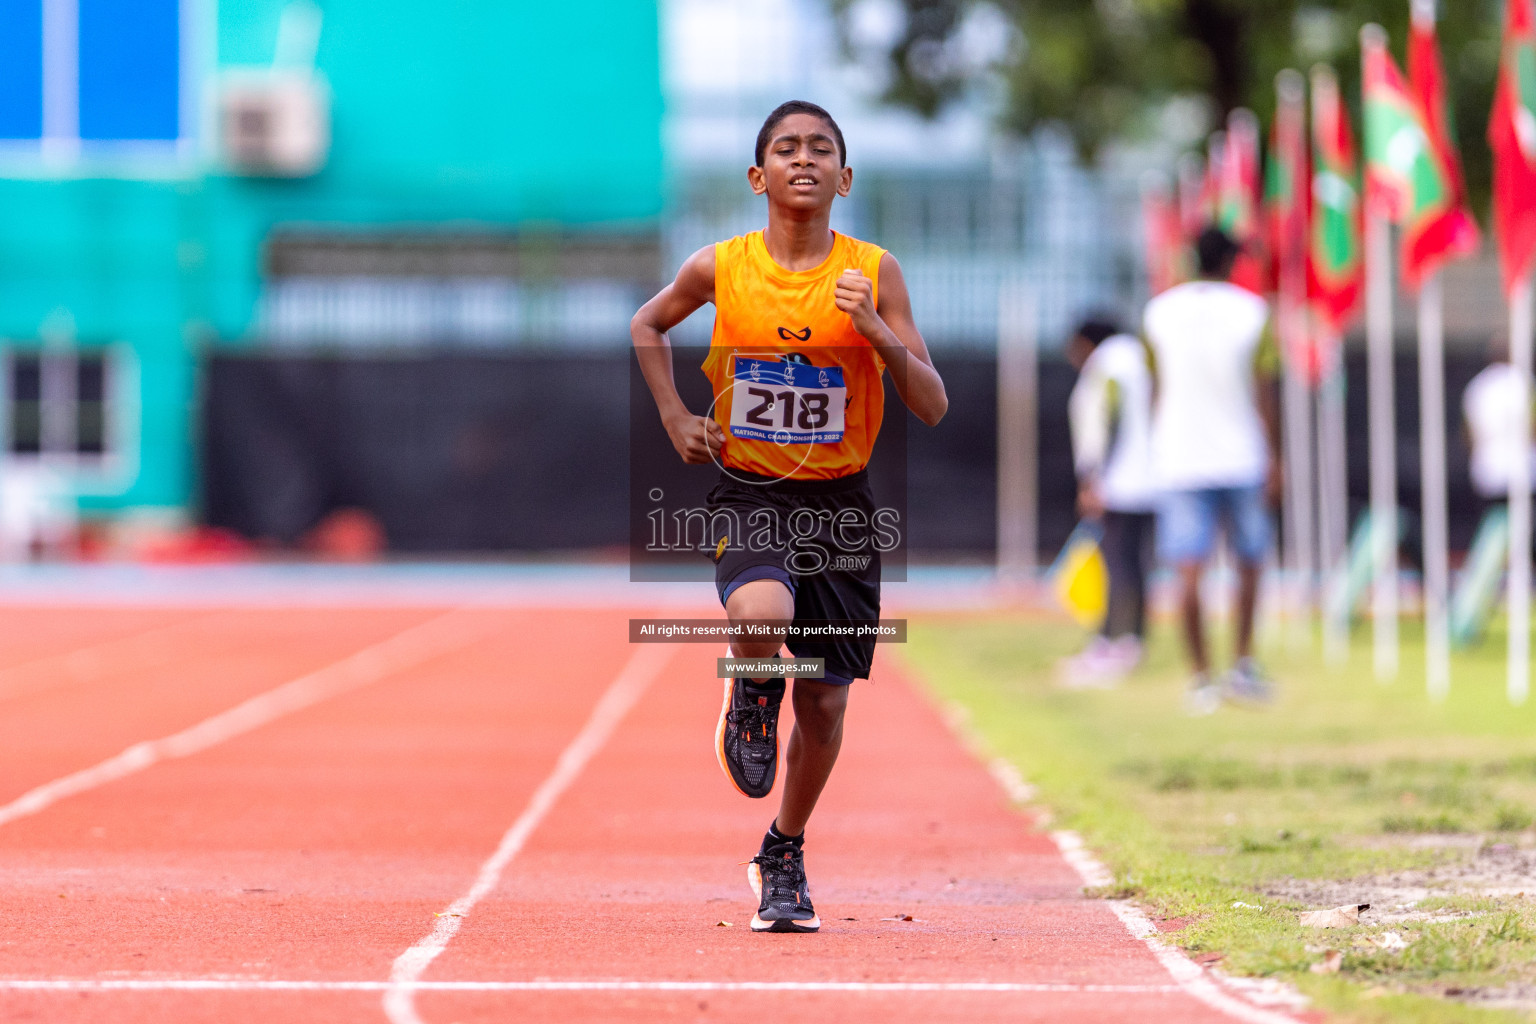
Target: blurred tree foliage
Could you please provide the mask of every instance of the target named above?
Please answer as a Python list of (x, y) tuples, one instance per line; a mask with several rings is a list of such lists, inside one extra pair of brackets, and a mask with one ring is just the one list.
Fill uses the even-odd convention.
[[(1167, 129), (1170, 101), (1205, 98), (1205, 129), (1214, 128), (1234, 106), (1250, 107), (1267, 123), (1274, 108), (1274, 77), (1279, 70), (1333, 64), (1358, 116), (1359, 26), (1374, 21), (1387, 28), (1398, 61), (1403, 62), (1410, 0), (834, 0), (847, 39), (864, 3), (900, 7), (902, 28), (876, 58), (887, 66), (887, 99), (929, 115), (978, 84), (1001, 83), (1005, 126), (1023, 132), (1052, 121), (1069, 130), (1085, 158), (1092, 158), (1108, 139), (1144, 138)], [(1486, 196), (1491, 158), (1484, 137), (1498, 62), (1502, 0), (1440, 0), (1439, 31), (1446, 72), (1452, 84), (1458, 137), (1475, 198)], [(1009, 33), (1012, 40), (992, 52), (1004, 54), (982, 65), (970, 57), (978, 30)]]

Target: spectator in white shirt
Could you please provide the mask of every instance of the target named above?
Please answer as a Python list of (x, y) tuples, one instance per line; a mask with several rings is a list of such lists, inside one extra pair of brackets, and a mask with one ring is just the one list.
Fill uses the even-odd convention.
[(1107, 610), (1099, 633), (1084, 651), (1062, 663), (1062, 682), (1069, 686), (1104, 685), (1118, 680), (1141, 661), (1145, 636), (1147, 579), (1152, 567), (1152, 544), (1156, 493), (1150, 459), (1151, 376), (1145, 345), (1107, 316), (1086, 318), (1067, 345), (1066, 356), (1080, 373), (1069, 400), (1069, 417), (1078, 490), (1077, 506), (1080, 517), (1101, 526), (1100, 546), (1109, 578)]
[[(1259, 582), (1271, 538), (1270, 506), (1279, 499), (1278, 412), (1274, 384), (1278, 371), (1278, 355), (1265, 299), (1227, 281), (1240, 247), (1232, 238), (1213, 226), (1202, 232), (1196, 244), (1200, 278), (1174, 287), (1151, 299), (1144, 314), (1144, 334), (1151, 353), (1155, 383), (1151, 437), (1152, 460), (1160, 490), (1157, 529), (1158, 556), (1177, 570), (1181, 592), (1181, 621), (1193, 674), (1186, 705), (1191, 713), (1213, 713), (1224, 699), (1253, 704), (1270, 702), (1273, 690), (1253, 659), (1252, 640)], [(1223, 529), (1238, 562), (1239, 581), (1234, 666), (1218, 680), (1212, 674), (1205, 637), (1200, 596), (1201, 573), (1213, 552), (1219, 528)]]
[(1486, 507), (1507, 502), (1514, 462), (1522, 453), (1533, 465), (1532, 481), (1536, 481), (1536, 454), (1526, 436), (1527, 420), (1532, 404), (1532, 389), (1530, 380), (1523, 380), (1507, 359), (1507, 345), (1500, 337), (1490, 347), (1490, 363), (1469, 382), (1461, 398), (1470, 451), (1469, 473), (1474, 492)]

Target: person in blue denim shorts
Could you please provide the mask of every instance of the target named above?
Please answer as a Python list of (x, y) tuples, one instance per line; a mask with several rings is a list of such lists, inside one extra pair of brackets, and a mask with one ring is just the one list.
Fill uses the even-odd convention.
[[(1147, 304), (1143, 331), (1154, 366), (1155, 392), (1151, 433), (1152, 460), (1161, 492), (1158, 506), (1157, 547), (1160, 559), (1176, 568), (1180, 584), (1182, 630), (1193, 673), (1186, 704), (1192, 713), (1211, 713), (1225, 700), (1261, 705), (1272, 700), (1272, 687), (1253, 659), (1252, 640), (1259, 582), (1271, 537), (1270, 509), (1280, 495), (1276, 386), (1278, 355), (1266, 300), (1227, 281), (1240, 247), (1229, 235), (1214, 227), (1202, 232), (1196, 244), (1200, 278), (1160, 293)], [(1200, 599), (1200, 578), (1223, 530), (1238, 562), (1239, 582), (1234, 665), (1218, 678), (1211, 671)]]

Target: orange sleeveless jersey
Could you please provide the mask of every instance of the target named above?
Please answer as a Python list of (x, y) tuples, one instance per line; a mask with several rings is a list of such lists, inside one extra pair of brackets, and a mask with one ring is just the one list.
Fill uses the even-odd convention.
[[(714, 416), (726, 435), (721, 458), (726, 467), (782, 479), (832, 479), (855, 473), (867, 465), (884, 416), (883, 360), (834, 302), (835, 283), (847, 268), (858, 269), (871, 280), (878, 304), (879, 268), (884, 249), (836, 232), (830, 256), (817, 268), (793, 273), (775, 263), (766, 249), (762, 230), (715, 244), (715, 318), (710, 351), (703, 365), (715, 392)], [(813, 383), (819, 378), (822, 386), (842, 384), (845, 390), (841, 437), (832, 442), (816, 428), (838, 425)], [(786, 395), (773, 370), (786, 357), (811, 366), (791, 371), (790, 381), (810, 382), (810, 389)], [(764, 367), (768, 372), (755, 388), (752, 384)]]

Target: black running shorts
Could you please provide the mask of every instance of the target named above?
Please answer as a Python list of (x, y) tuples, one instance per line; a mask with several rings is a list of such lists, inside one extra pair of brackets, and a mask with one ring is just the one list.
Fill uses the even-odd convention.
[[(717, 592), (723, 605), (737, 586), (766, 577), (784, 583), (794, 594), (795, 622), (829, 621), (877, 625), (880, 605), (880, 543), (884, 537), (894, 538), (893, 527), (880, 519), (865, 471), (832, 480), (783, 480), (730, 470), (707, 496), (712, 556), (715, 560)], [(826, 682), (846, 684), (869, 675), (875, 647), (875, 636), (829, 639), (791, 638), (786, 645), (795, 658), (825, 658)]]

